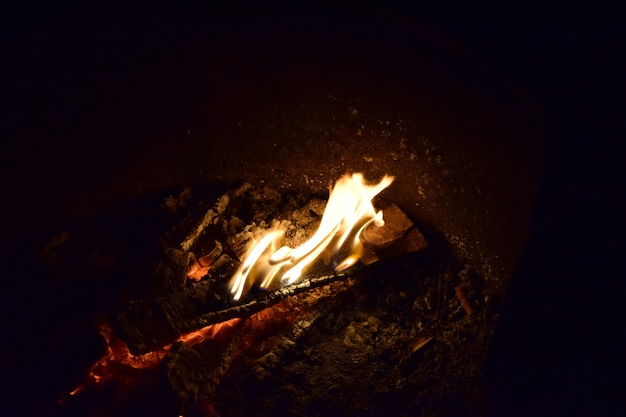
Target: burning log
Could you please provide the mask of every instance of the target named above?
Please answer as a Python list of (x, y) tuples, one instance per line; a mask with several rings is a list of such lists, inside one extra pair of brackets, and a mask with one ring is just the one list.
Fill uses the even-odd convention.
[[(197, 212), (190, 212), (171, 230), (162, 237), (161, 242), (163, 252), (160, 260), (155, 269), (152, 287), (153, 293), (163, 293), (169, 290), (174, 290), (184, 286), (188, 280), (200, 280), (207, 272), (209, 266), (213, 265), (224, 251), (222, 243), (216, 239), (214, 235), (222, 233), (212, 233), (217, 226), (225, 222), (226, 213), (234, 201), (250, 189), (251, 185), (246, 183), (220, 196), (212, 206), (203, 203), (199, 204), (201, 210)], [(164, 204), (165, 208), (170, 210), (171, 198), (167, 198)], [(188, 188), (183, 191), (184, 196), (192, 193)]]
[[(156, 274), (169, 284), (176, 282), (173, 291), (155, 298), (134, 300), (117, 317), (118, 327), (132, 354), (141, 354), (160, 348), (177, 340), (186, 333), (234, 318), (246, 318), (285, 299), (313, 288), (323, 286), (356, 273), (359, 265), (368, 265), (378, 260), (385, 260), (426, 248), (427, 242), (408, 217), (395, 204), (377, 213), (372, 205), (371, 199), (394, 180), (386, 175), (380, 183), (371, 185), (364, 182), (361, 173), (341, 178), (332, 191), (317, 230), (305, 243), (291, 241), (287, 230), (297, 231), (293, 224), (303, 224), (302, 219), (284, 220), (277, 229), (266, 230), (262, 239), (249, 228), (241, 228), (243, 223), (238, 217), (238, 207), (245, 206), (248, 196), (253, 208), (274, 207), (277, 199), (272, 198), (270, 203), (263, 203), (251, 186), (247, 184), (222, 196), (204, 215), (182, 222), (192, 230), (186, 233), (180, 228), (166, 236), (165, 262), (160, 263)], [(245, 246), (255, 238), (260, 239), (249, 250), (244, 259), (241, 255)], [(222, 252), (222, 248), (235, 251), (244, 264)], [(205, 279), (182, 288), (187, 278), (198, 279)], [(264, 216), (255, 220), (268, 225)], [(228, 284), (224, 277), (232, 277)], [(309, 233), (302, 231), (303, 239)], [(289, 248), (287, 241), (295, 245)], [(252, 294), (247, 293), (256, 287)]]
[(323, 316), (323, 312), (318, 310), (293, 324), (287, 333), (288, 336), (284, 336), (273, 350), (261, 357), (253, 368), (253, 371), (257, 379), (261, 380), (271, 376), (272, 372), (277, 368), (279, 363), (283, 360), (286, 354), (295, 347), (298, 340), (305, 336), (313, 324)]

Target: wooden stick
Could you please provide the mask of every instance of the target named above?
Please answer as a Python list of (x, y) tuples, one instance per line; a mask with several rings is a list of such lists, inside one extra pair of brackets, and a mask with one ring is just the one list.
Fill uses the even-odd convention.
[(218, 311), (210, 312), (199, 316), (185, 322), (181, 329), (185, 332), (196, 330), (212, 324), (218, 323), (235, 318), (246, 318), (266, 308), (270, 307), (287, 298), (302, 293), (311, 289), (317, 288), (348, 277), (349, 273), (328, 275), (312, 278), (299, 283), (293, 284), (270, 293), (264, 294), (249, 302)]
[(149, 352), (175, 342), (183, 334), (234, 318), (246, 318), (291, 296), (344, 279), (358, 272), (351, 271), (347, 273), (327, 275), (311, 278), (268, 293), (262, 292), (242, 304), (232, 306), (227, 300), (213, 298), (217, 293), (214, 282), (200, 281), (171, 294), (151, 300), (133, 300), (125, 310), (117, 314), (116, 321), (120, 336), (127, 344), (130, 352), (135, 355)]

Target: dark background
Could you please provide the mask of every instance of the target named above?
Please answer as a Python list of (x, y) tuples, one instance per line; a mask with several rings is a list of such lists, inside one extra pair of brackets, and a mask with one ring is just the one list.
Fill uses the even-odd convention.
[[(145, 124), (123, 125), (126, 118), (154, 117), (154, 112), (131, 106), (119, 86), (127, 82), (141, 83), (151, 66), (170, 65), (157, 54), (160, 47), (169, 58), (197, 34), (206, 34), (207, 25), (220, 24), (223, 16), (252, 17), (261, 14), (298, 13), (306, 6), (308, 13), (349, 13), (353, 10), (396, 16), (401, 21), (416, 22), (421, 28), (490, 70), (542, 107), (547, 135), (545, 169), (532, 221), (532, 235), (513, 281), (488, 362), (489, 402), (493, 416), (624, 415), (624, 404), (620, 396), (623, 385), (623, 273), (624, 157), (620, 147), (624, 131), (624, 15), (596, 3), (578, 7), (567, 4), (461, 5), (451, 2), (428, 5), (405, 2), (334, 3), (322, 2), (283, 4), (212, 6), (197, 2), (170, 7), (132, 1), (120, 7), (108, 5), (73, 6), (26, 4), (2, 16), (2, 154), (0, 158), (3, 215), (2, 256), (40, 233), (77, 216), (86, 215), (79, 201), (129, 168), (125, 165), (151, 144), (129, 138), (150, 137)], [(162, 118), (193, 117), (193, 99), (174, 114), (167, 107), (155, 108)], [(137, 44), (146, 49), (144, 66), (126, 67), (124, 62), (138, 52)], [(79, 140), (88, 131), (91, 140)], [(171, 120), (172, 129), (182, 121)]]

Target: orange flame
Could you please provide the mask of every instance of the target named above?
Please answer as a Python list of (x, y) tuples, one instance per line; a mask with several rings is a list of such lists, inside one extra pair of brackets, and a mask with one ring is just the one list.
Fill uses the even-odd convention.
[(268, 288), (279, 276), (283, 285), (291, 285), (301, 278), (304, 271), (325, 251), (329, 251), (333, 258), (340, 257), (340, 261), (333, 266), (336, 271), (341, 271), (350, 267), (362, 256), (363, 246), (360, 240), (360, 234), (372, 221), (381, 227), (383, 223), (382, 213), (375, 210), (371, 200), (394, 181), (394, 177), (385, 175), (379, 183), (368, 185), (360, 172), (350, 175), (345, 175), (337, 181), (330, 194), (319, 228), (309, 240), (296, 248), (279, 245), (285, 233), (284, 228), (278, 227), (268, 231), (260, 240), (251, 246), (241, 267), (231, 279), (231, 293), (236, 301), (253, 282), (260, 282), (261, 288)]

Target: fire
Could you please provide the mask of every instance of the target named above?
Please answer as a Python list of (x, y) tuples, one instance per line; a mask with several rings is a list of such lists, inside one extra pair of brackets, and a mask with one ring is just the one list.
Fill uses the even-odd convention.
[(280, 245), (285, 232), (284, 228), (277, 226), (270, 230), (258, 241), (251, 245), (242, 265), (231, 280), (231, 293), (236, 301), (252, 283), (259, 282), (262, 288), (267, 288), (279, 277), (282, 285), (289, 285), (298, 281), (309, 266), (324, 253), (330, 255), (331, 265), (336, 272), (347, 269), (363, 256), (363, 246), (360, 239), (361, 232), (370, 224), (383, 225), (382, 212), (376, 212), (371, 200), (394, 181), (394, 177), (386, 175), (377, 184), (368, 184), (360, 172), (351, 175), (347, 174), (339, 179), (331, 191), (319, 228), (309, 240), (296, 248)]

